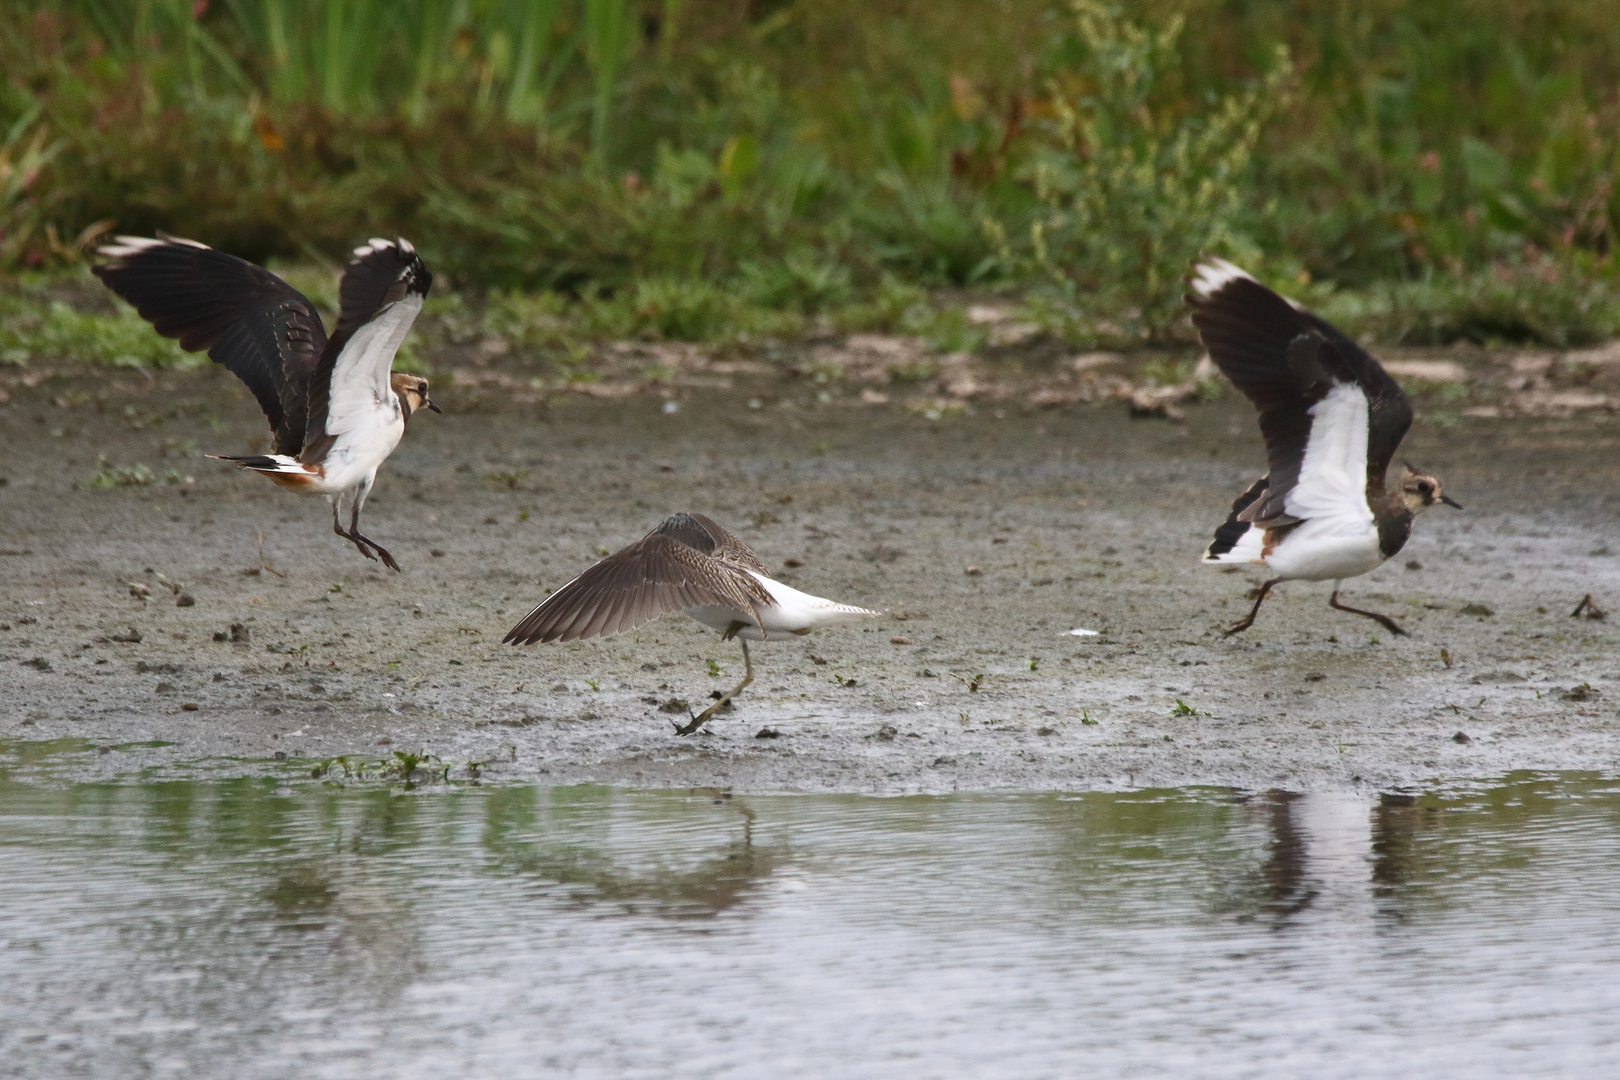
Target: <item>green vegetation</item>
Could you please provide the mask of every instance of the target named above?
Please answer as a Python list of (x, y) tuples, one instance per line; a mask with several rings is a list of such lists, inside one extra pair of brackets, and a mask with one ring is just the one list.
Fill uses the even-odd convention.
[(125, 486), (145, 486), (156, 482), (157, 476), (149, 466), (141, 463), (126, 467), (110, 463), (103, 455), (97, 459), (98, 471), (84, 482), (85, 487), (95, 489), (111, 488)]
[(204, 358), (182, 352), (174, 342), (160, 337), (127, 306), (105, 305), (105, 313), (80, 310), (42, 290), (9, 290), (0, 291), (0, 365), (26, 365), (34, 356), (64, 356), (117, 367), (185, 367), (207, 362)]
[[(256, 260), (328, 265), (366, 235), (404, 233), (473, 304), (463, 316), (543, 347), (611, 336), (695, 340), (789, 336), (819, 326), (923, 333), (939, 349), (979, 348), (985, 338), (941, 292), (1014, 293), (1043, 329), (1075, 341), (1127, 342), (1175, 334), (1182, 274), (1197, 251), (1227, 253), (1360, 331), (1411, 343), (1501, 339), (1578, 344), (1620, 332), (1620, 281), (1612, 252), (1620, 221), (1620, 23), (1600, 0), (1151, 0), (1122, 9), (1096, 0), (753, 0), (203, 0), (0, 0), (0, 274), (71, 268), (105, 231), (188, 235)], [(125, 316), (85, 315), (41, 303), (37, 289), (26, 314), (0, 309), (0, 357), (54, 351), (157, 367), (179, 359)]]

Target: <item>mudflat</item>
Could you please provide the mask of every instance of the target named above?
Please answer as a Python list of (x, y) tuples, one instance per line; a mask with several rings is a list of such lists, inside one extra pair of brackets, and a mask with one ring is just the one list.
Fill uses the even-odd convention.
[[(1185, 423), (1130, 418), (1119, 401), (1043, 409), (1013, 402), (933, 415), (767, 377), (675, 394), (508, 396), (434, 388), (446, 415), (416, 417), (366, 506), (365, 530), (397, 556), (405, 572), (387, 572), (331, 533), (329, 508), (201, 455), (261, 449), (264, 424), (244, 390), (219, 370), (117, 378), (85, 370), (17, 389), (0, 411), (0, 748), (53, 747), (71, 777), (204, 768), (215, 774), (379, 772), (401, 752), (420, 759), (419, 776), (808, 791), (1070, 790), (1206, 784), (1324, 790), (1533, 769), (1612, 769), (1620, 764), (1620, 416), (1599, 412), (1566, 418), (1420, 417), (1402, 454), (1437, 474), (1466, 509), (1425, 514), (1407, 548), (1377, 572), (1345, 584), (1344, 601), (1395, 615), (1408, 637), (1327, 608), (1328, 584), (1290, 583), (1274, 593), (1251, 632), (1225, 639), (1260, 575), (1199, 566), (1198, 556), (1235, 495), (1265, 467), (1249, 406), (1234, 393), (1188, 409)], [(680, 615), (610, 639), (520, 648), (500, 644), (503, 633), (554, 587), (679, 509), (705, 512), (735, 532), (793, 587), (889, 613), (869, 625), (754, 645), (757, 681), (698, 735), (681, 739), (671, 729), (742, 675), (741, 650)], [(1608, 619), (1571, 615), (1588, 593)]]

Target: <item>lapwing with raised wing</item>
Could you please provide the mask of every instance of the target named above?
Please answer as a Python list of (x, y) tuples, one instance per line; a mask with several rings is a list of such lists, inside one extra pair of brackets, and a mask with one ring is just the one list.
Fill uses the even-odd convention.
[(745, 663), (744, 679), (701, 713), (675, 728), (677, 735), (691, 735), (754, 680), (748, 642), (809, 633), (814, 629), (857, 622), (880, 613), (806, 594), (770, 578), (766, 567), (752, 550), (704, 514), (678, 512), (668, 517), (645, 537), (608, 556), (556, 590), (505, 635), (504, 642), (518, 644), (584, 639), (631, 630), (665, 613), (682, 612), (741, 644)]
[(1330, 607), (1376, 620), (1395, 635), (1405, 632), (1388, 616), (1339, 603), (1341, 581), (1369, 572), (1400, 551), (1409, 538), (1417, 514), (1439, 503), (1462, 508), (1443, 492), (1439, 480), (1406, 464), (1393, 492), (1386, 487), (1386, 472), (1414, 417), (1407, 397), (1378, 362), (1339, 330), (1263, 285), (1230, 262), (1214, 258), (1198, 264), (1190, 281), (1192, 319), (1215, 364), (1257, 407), (1270, 470), (1240, 495), (1203, 556), (1204, 563), (1263, 565), (1275, 574), (1256, 588), (1250, 613), (1226, 631), (1229, 636), (1249, 628), (1272, 587), (1286, 580), (1334, 581)]
[(408, 417), (421, 408), (440, 411), (430, 398), (428, 379), (391, 370), (396, 353), (422, 307), (433, 277), (407, 240), (374, 239), (354, 250), (340, 284), (340, 317), (330, 338), (309, 299), (281, 279), (254, 264), (190, 240), (160, 235), (157, 239), (121, 237), (99, 250), (108, 260), (93, 271), (162, 335), (176, 339), (186, 351), (203, 351), (242, 380), (260, 404), (272, 431), (272, 453), (263, 455), (210, 455), (262, 474), (284, 488), (327, 496), (333, 507), (333, 530), (368, 557), (400, 570), (391, 552), (359, 532), (359, 514), (381, 465), (399, 443)]

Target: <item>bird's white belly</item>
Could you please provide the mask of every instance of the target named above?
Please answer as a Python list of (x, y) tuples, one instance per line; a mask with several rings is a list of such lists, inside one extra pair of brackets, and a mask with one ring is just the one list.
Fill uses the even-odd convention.
[(814, 628), (852, 623), (876, 616), (877, 612), (814, 596), (750, 570), (749, 574), (757, 580), (771, 597), (774, 602), (758, 606), (759, 625), (753, 615), (727, 606), (703, 606), (686, 609), (684, 613), (724, 634), (735, 622), (746, 624), (735, 636), (745, 640), (757, 641), (807, 633)]
[(788, 614), (775, 607), (762, 607), (760, 617), (764, 625), (763, 631), (755, 623), (752, 615), (730, 608), (717, 605), (685, 609), (685, 614), (723, 634), (735, 623), (740, 622), (745, 624), (734, 637), (755, 642), (770, 639), (779, 639), (808, 632), (807, 619), (783, 617)]
[(386, 421), (364, 429), (350, 432), (340, 436), (321, 463), (324, 475), (323, 489), (335, 491), (347, 490), (373, 475), (401, 441), (405, 426), (403, 418), (397, 413)]
[(734, 637), (751, 641), (766, 640), (767, 634), (772, 637), (787, 636), (793, 628), (772, 625), (780, 620), (773, 620), (768, 608), (760, 613), (766, 624), (766, 631), (762, 633), (760, 627), (754, 624), (753, 616), (733, 608), (718, 606), (704, 606), (685, 609), (686, 614), (707, 626), (723, 634), (735, 623), (740, 622), (746, 624)]
[(1376, 528), (1371, 526), (1357, 530), (1323, 527), (1323, 523), (1307, 521), (1283, 538), (1265, 559), (1265, 564), (1283, 578), (1306, 580), (1337, 580), (1358, 576), (1374, 569), (1384, 561)]

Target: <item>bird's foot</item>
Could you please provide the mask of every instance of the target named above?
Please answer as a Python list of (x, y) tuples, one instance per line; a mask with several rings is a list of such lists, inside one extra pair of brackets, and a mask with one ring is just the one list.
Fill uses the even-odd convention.
[(674, 725), (675, 734), (682, 736), (693, 734), (704, 724), (724, 708), (728, 706), (737, 693), (747, 685), (747, 681), (730, 692), (718, 697), (707, 709), (691, 718), (690, 722), (684, 725)]
[(1330, 606), (1335, 609), (1371, 619), (1379, 623), (1396, 636), (1409, 636), (1407, 632), (1395, 623), (1391, 617), (1382, 614), (1348, 606), (1338, 602), (1338, 592), (1336, 589), (1330, 597)]
[(674, 733), (678, 736), (688, 736), (694, 733), (712, 718), (721, 703), (717, 702), (702, 712), (693, 716), (688, 724), (674, 724)]
[(1229, 637), (1247, 630), (1253, 625), (1254, 619), (1252, 615), (1227, 628), (1223, 632), (1223, 637)]
[(1408, 636), (1408, 632), (1396, 624), (1390, 617), (1381, 615), (1372, 614), (1368, 617), (1372, 617), (1396, 636)]
[(351, 535), (358, 542), (362, 542), (374, 550), (376, 554), (367, 557), (377, 558), (387, 567), (397, 572), (402, 572), (399, 566), (389, 551), (369, 538), (356, 532)]

